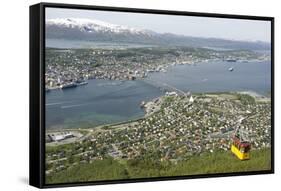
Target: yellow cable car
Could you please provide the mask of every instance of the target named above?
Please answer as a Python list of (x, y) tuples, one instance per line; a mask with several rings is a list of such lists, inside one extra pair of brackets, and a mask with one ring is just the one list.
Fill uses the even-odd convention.
[(250, 159), (250, 152), (251, 146), (249, 141), (247, 141), (241, 140), (241, 136), (239, 132), (239, 127), (235, 132), (234, 136), (233, 137), (233, 141), (231, 145), (231, 152), (235, 155), (241, 160), (246, 160)]

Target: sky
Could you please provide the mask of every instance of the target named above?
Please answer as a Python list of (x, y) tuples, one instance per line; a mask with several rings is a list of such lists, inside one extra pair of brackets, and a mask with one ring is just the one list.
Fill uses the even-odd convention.
[(94, 19), (103, 21), (114, 24), (123, 25), (140, 29), (146, 29), (161, 33), (171, 33), (189, 36), (200, 37), (211, 37), (235, 40), (252, 41), (259, 41), (270, 42), (271, 36), (271, 25), (270, 21), (262, 21), (252, 20), (236, 19), (214, 18), (202, 17), (186, 16), (164, 15), (153, 14), (133, 13), (106, 11), (99, 11), (75, 9), (51, 8), (46, 8), (46, 19), (65, 18), (83, 18)]

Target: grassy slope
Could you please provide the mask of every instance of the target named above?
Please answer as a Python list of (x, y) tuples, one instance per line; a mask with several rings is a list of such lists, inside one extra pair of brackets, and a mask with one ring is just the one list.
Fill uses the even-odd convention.
[(201, 157), (192, 158), (188, 161), (180, 164), (175, 168), (173, 169), (171, 173), (176, 174), (180, 174), (184, 175), (189, 174), (199, 174), (214, 173), (239, 172), (248, 171), (267, 170), (271, 169), (271, 154), (270, 149), (251, 151), (251, 156), (250, 160), (240, 161), (229, 152), (228, 153), (222, 152), (218, 152), (213, 155), (211, 154), (205, 154)]
[(271, 169), (270, 149), (251, 151), (251, 159), (246, 161), (240, 161), (229, 152), (224, 152), (206, 153), (200, 156), (195, 156), (186, 161), (181, 162), (175, 165), (168, 162), (155, 162), (155, 160), (142, 160), (120, 161), (109, 159), (94, 162), (90, 164), (82, 164), (60, 172), (52, 176), (48, 176), (46, 182), (49, 183), (78, 182), (92, 181), (101, 180), (137, 178), (182, 175), (201, 174), (229, 172), (255, 171), (262, 170), (267, 170)]

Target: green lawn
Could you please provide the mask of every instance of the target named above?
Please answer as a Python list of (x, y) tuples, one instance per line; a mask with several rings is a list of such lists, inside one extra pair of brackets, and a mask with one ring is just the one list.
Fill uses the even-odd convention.
[(196, 174), (221, 173), (250, 171), (271, 170), (271, 153), (270, 149), (259, 150), (251, 151), (251, 159), (246, 161), (240, 161), (229, 152), (218, 151), (213, 153), (206, 153), (199, 156), (194, 156), (187, 160), (176, 164), (166, 161), (162, 162), (144, 157), (143, 159), (133, 160), (124, 160), (120, 161), (109, 158), (104, 160), (94, 161), (91, 163), (81, 164), (47, 177), (46, 182), (47, 184), (56, 183), (79, 182), (103, 180), (130, 179), (128, 178), (141, 178), (165, 176), (193, 175)]

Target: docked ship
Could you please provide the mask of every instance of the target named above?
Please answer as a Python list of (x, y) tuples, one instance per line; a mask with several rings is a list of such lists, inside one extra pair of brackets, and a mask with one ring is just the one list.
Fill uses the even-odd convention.
[(227, 62), (236, 62), (238, 60), (234, 59), (226, 59)]
[(89, 83), (86, 81), (77, 81), (76, 84), (78, 86), (87, 85)]
[(82, 85), (87, 85), (89, 83), (86, 81), (84, 81), (77, 84), (77, 85), (81, 86)]
[(77, 84), (75, 83), (68, 83), (70, 84), (65, 84), (60, 86), (61, 90), (62, 89), (70, 88), (77, 87)]

